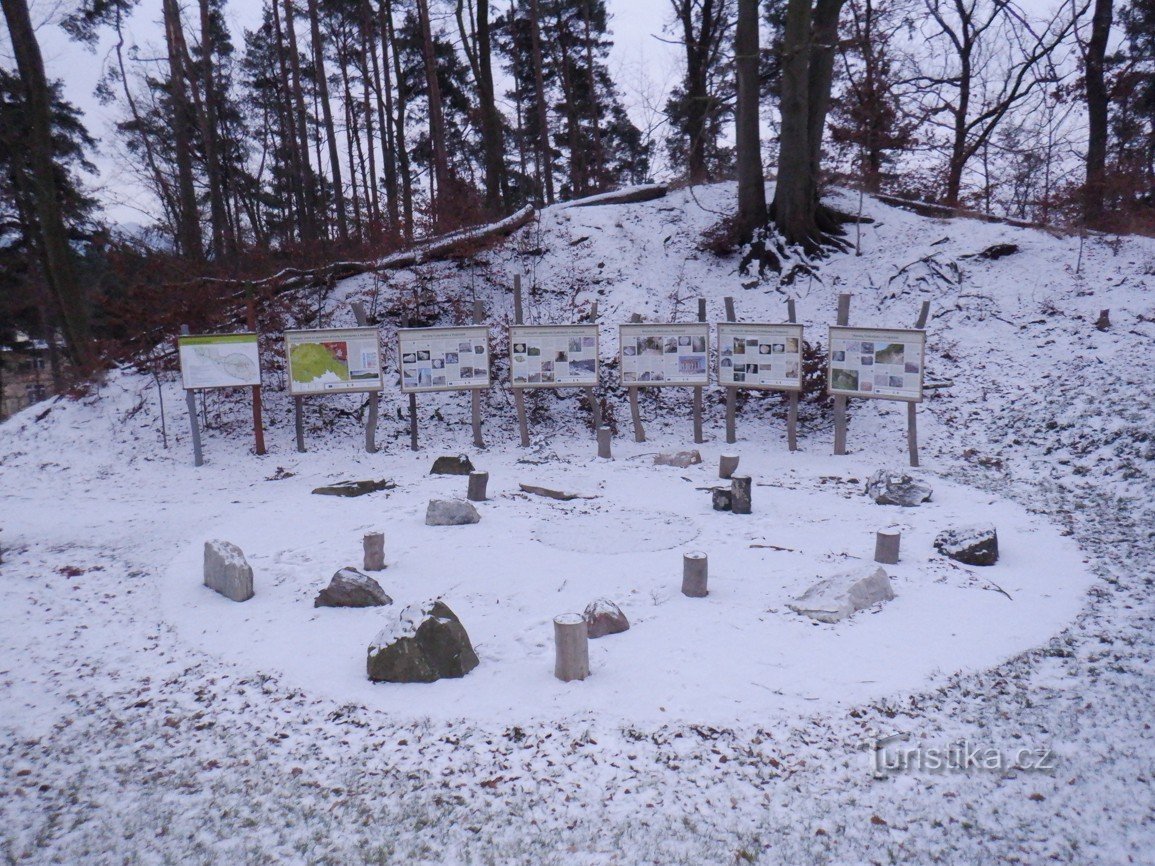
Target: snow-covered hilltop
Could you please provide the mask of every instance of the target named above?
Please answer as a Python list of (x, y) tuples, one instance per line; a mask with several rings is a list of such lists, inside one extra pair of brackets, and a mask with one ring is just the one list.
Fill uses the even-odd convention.
[[(408, 401), (394, 384), (382, 393), (376, 455), (363, 450), (364, 395), (306, 399), (306, 454), (297, 454), (279, 333), (262, 335), (267, 456), (253, 455), (247, 390), (205, 394), (204, 467), (194, 468), (177, 372), (118, 370), (87, 395), (40, 404), (0, 426), (0, 731), (0, 849), (11, 862), (433, 862), (461, 863), (1144, 862), (1155, 834), (1148, 802), (1155, 761), (1148, 715), (1155, 702), (1151, 587), (1155, 563), (1155, 242), (1140, 238), (1062, 236), (993, 223), (929, 219), (870, 200), (847, 238), (862, 250), (795, 269), (790, 283), (738, 273), (737, 259), (703, 251), (702, 233), (734, 208), (734, 186), (717, 184), (634, 204), (550, 208), (504, 242), (470, 258), (346, 280), (327, 293), (297, 292), (273, 313), (298, 327), (351, 327), (355, 300), (381, 318), (387, 382), (397, 380), (396, 311), (433, 324), (465, 324), (480, 299), (492, 328), (495, 386), (483, 395), (485, 450), (473, 448), (467, 395), (419, 396), (421, 452), (409, 451)], [(783, 400), (774, 393), (741, 400), (735, 445), (724, 444), (722, 390), (706, 390), (704, 444), (693, 445), (689, 389), (642, 392), (647, 443), (632, 442), (626, 393), (616, 385), (617, 325), (636, 313), (650, 321), (695, 321), (700, 297), (712, 322), (724, 319), (723, 298), (732, 296), (740, 322), (782, 322), (792, 297), (808, 341), (825, 345), (839, 293), (852, 293), (852, 325), (909, 328), (929, 300), (927, 378), (943, 384), (918, 408), (923, 477), (937, 490), (931, 503), (911, 510), (875, 505), (860, 492), (867, 472), (904, 465), (906, 411), (899, 402), (852, 401), (848, 457), (834, 457), (828, 413), (804, 399), (797, 453), (787, 451)], [(358, 560), (362, 532), (384, 530), (388, 568), (376, 575), (398, 607), (443, 594), (468, 631), (482, 663), (462, 679), (423, 685), (370, 684), (364, 677), (364, 651), (387, 617), (374, 609), (313, 611), (310, 600), (334, 571)], [(596, 461), (589, 410), (578, 391), (528, 393), (532, 447), (519, 448), (506, 343), (514, 275), (523, 274), (527, 324), (570, 323), (598, 311), (605, 418), (616, 427), (613, 462)], [(837, 625), (811, 625), (785, 606), (818, 577), (870, 555), (874, 529), (893, 522), (903, 529), (903, 560), (891, 569), (897, 599)], [(601, 596), (620, 602), (633, 627), (590, 644), (591, 679), (563, 685), (552, 678), (551, 618)], [(897, 733), (908, 747), (1046, 751), (1046, 766), (935, 771), (878, 764), (872, 744)], [(477, 527), (424, 527), (426, 500), (464, 495), (464, 478), (427, 476), (434, 456), (466, 452), (491, 478)], [(216, 536), (238, 543), (254, 566), (256, 597), (240, 605), (200, 586), (200, 546)], [(953, 566), (931, 548), (935, 532), (967, 521), (997, 523), (1004, 560), (990, 570)], [(734, 451), (756, 483), (751, 517), (715, 513), (708, 502), (718, 454)], [(709, 551), (711, 596), (690, 600), (677, 593), (682, 549)], [(398, 488), (351, 500), (310, 494), (326, 481), (393, 478)], [(706, 462), (686, 469), (652, 466), (651, 454), (698, 447)], [(591, 496), (559, 503), (520, 493), (520, 480)], [(859, 201), (847, 193), (834, 202), (852, 213)]]

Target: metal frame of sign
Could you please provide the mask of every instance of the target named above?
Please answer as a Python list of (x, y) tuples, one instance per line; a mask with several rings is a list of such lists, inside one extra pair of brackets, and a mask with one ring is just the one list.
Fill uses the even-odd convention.
[[(902, 329), (841, 326), (829, 326), (827, 374), (827, 392), (834, 396), (892, 400), (918, 404), (923, 401), (926, 331), (921, 329)], [(877, 386), (873, 380), (869, 389), (840, 387), (834, 385), (835, 339), (875, 343), (882, 342), (912, 344), (917, 343), (918, 353), (917, 370), (909, 370), (910, 361), (906, 359), (905, 350), (903, 356), (903, 384), (898, 386), (890, 385)], [(917, 394), (898, 394), (889, 392), (891, 388), (905, 388), (906, 377), (917, 375)], [(872, 347), (870, 353), (859, 353), (860, 357), (870, 355), (872, 362), (869, 366), (891, 366), (884, 361), (880, 364), (877, 357), (877, 349)], [(861, 374), (864, 365), (860, 362), (856, 371)], [(880, 375), (895, 375), (888, 372)], [(862, 382), (858, 379), (857, 384), (861, 386)], [(882, 391), (874, 390), (881, 386)]]
[[(259, 386), (261, 382), (261, 370), (259, 356), (258, 334), (251, 332), (229, 334), (216, 334), (178, 335), (177, 340), (178, 358), (180, 362), (182, 386), (185, 390), (206, 390), (222, 388)], [(189, 384), (187, 364), (186, 366), (184, 348), (198, 345), (212, 345), (217, 346), (229, 344), (243, 345), (252, 348), (255, 354), (256, 372), (255, 380), (249, 379), (230, 383), (216, 384)], [(245, 360), (254, 360), (245, 354)]]
[[(622, 386), (632, 388), (657, 387), (696, 387), (709, 385), (709, 324), (704, 322), (663, 324), (632, 323), (619, 325), (619, 369)], [(667, 354), (678, 356), (679, 351), (667, 352), (665, 342), (669, 338), (684, 337), (703, 339), (704, 349), (699, 351), (690, 350), (689, 354), (702, 357), (702, 375), (666, 378), (667, 371), (660, 371), (663, 378), (655, 381), (651, 379), (626, 381), (625, 342), (628, 338), (635, 340), (640, 337), (656, 338), (663, 342), (662, 358)]]
[[(376, 392), (384, 390), (384, 380), (380, 355), (379, 330), (375, 327), (300, 330), (284, 331), (286, 367), (289, 394), (294, 397), (332, 394)], [(372, 341), (377, 360), (375, 379), (351, 379), (333, 383), (324, 383), (324, 387), (304, 388), (293, 379), (292, 349), (296, 346), (333, 342)]]
[[(802, 356), (804, 326), (800, 324), (744, 323), (718, 322), (717, 327), (718, 361), (716, 370), (719, 386), (733, 388), (801, 392), (803, 379)], [(742, 338), (749, 336), (759, 336), (759, 344), (784, 345), (784, 351), (777, 353), (757, 354), (755, 358), (773, 359), (793, 355), (797, 356), (796, 376), (791, 384), (738, 381), (723, 375), (723, 371), (731, 368), (723, 367), (723, 362), (728, 356), (724, 355), (727, 339)], [(789, 342), (779, 343), (794, 339), (797, 349), (795, 353), (788, 352)]]
[[(509, 325), (510, 365), (510, 377), (511, 387), (518, 389), (557, 388), (592, 388), (597, 386), (600, 369), (598, 326), (594, 324), (570, 324), (566, 325)], [(568, 343), (575, 339), (582, 341), (581, 360), (593, 359), (593, 369), (591, 374), (580, 380), (555, 381), (549, 382), (517, 381), (515, 365), (515, 346), (522, 342), (528, 342), (531, 335), (551, 335), (556, 339), (566, 339)], [(564, 352), (568, 355), (564, 361), (554, 358), (541, 363), (571, 363), (569, 355), (573, 353), (572, 346)], [(592, 349), (587, 353), (586, 341), (592, 339)], [(555, 369), (548, 372), (557, 377)], [(544, 379), (546, 371), (539, 371)]]
[[(412, 328), (398, 329), (398, 357), (402, 393), (412, 394), (449, 391), (483, 390), (491, 387), (491, 376), (489, 330), (487, 325), (471, 325), (447, 327)], [(461, 343), (466, 341), (470, 343), (475, 358), (479, 354), (474, 350), (478, 344), (483, 345), (484, 351), (480, 354), (484, 359), (484, 377), (471, 379), (471, 383), (464, 383), (459, 377), (456, 384), (406, 386), (406, 353), (430, 352), (430, 381), (434, 380), (432, 362), (439, 359), (443, 366), (437, 369), (446, 369), (446, 354), (460, 355), (461, 350), (450, 351), (447, 345), (453, 342)], [(432, 358), (435, 349), (431, 348), (419, 348), (411, 344), (416, 341), (428, 343), (442, 340), (446, 345), (440, 349), (441, 358)], [(407, 366), (411, 368), (419, 363), (419, 359)], [(460, 371), (462, 365), (459, 359), (455, 364)], [(478, 368), (471, 366), (471, 371)]]

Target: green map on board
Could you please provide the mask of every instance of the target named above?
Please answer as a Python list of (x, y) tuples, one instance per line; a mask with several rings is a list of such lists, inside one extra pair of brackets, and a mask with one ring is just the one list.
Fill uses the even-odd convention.
[(304, 384), (320, 379), (327, 373), (332, 373), (342, 381), (349, 381), (350, 377), (347, 362), (341, 360), (328, 348), (322, 343), (306, 343), (291, 347), (290, 353), (292, 381)]

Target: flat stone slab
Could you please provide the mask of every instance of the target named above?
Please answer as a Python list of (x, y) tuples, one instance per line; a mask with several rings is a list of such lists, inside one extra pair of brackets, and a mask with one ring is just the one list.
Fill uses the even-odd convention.
[(963, 564), (978, 566), (992, 566), (998, 561), (999, 553), (997, 530), (993, 525), (952, 528), (939, 533), (934, 542), (934, 548), (944, 555)]
[(342, 569), (334, 574), (328, 586), (321, 590), (314, 600), (314, 607), (347, 607), (356, 608), (391, 605), (393, 601), (375, 579), (350, 566)]
[(671, 466), (679, 468), (685, 468), (702, 463), (702, 458), (699, 451), (695, 450), (681, 451), (674, 453), (662, 453), (655, 455), (653, 463), (657, 466)]
[(523, 484), (519, 484), (519, 487), (523, 492), (561, 501), (569, 501), (577, 499), (593, 499), (598, 497), (590, 495), (585, 495), (533, 485)]
[(481, 517), (476, 508), (466, 500), (431, 500), (428, 505), (425, 520), (426, 525), (433, 526), (453, 526), (475, 524), (480, 522)]
[(453, 611), (441, 600), (407, 606), (396, 621), (382, 629), (369, 646), (367, 654), (367, 673), (370, 680), (377, 682), (410, 683), (428, 683), (444, 678), (460, 678), (477, 666), (479, 661), (466, 631)]
[(219, 540), (210, 540), (205, 543), (204, 552), (204, 584), (225, 597), (237, 602), (244, 602), (254, 596), (253, 571), (240, 548), (230, 542)]
[(376, 480), (344, 481), (319, 487), (312, 490), (312, 494), (348, 497), (356, 497), (384, 490), (395, 489), (396, 485), (393, 481), (386, 479)]
[(468, 475), (476, 469), (466, 455), (448, 456), (443, 455), (436, 459), (429, 474), (458, 475)]
[(892, 599), (895, 595), (889, 577), (883, 568), (871, 565), (858, 567), (818, 581), (800, 597), (787, 605), (791, 610), (821, 622), (836, 623), (858, 611)]
[(878, 504), (914, 507), (930, 500), (932, 493), (932, 488), (909, 475), (900, 471), (881, 469), (866, 481), (865, 493)]

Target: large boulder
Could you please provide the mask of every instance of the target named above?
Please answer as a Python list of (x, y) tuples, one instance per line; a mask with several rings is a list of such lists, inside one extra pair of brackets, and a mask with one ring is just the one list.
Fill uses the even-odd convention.
[(350, 607), (354, 608), (389, 605), (394, 602), (375, 579), (350, 566), (341, 569), (333, 575), (329, 584), (315, 598), (313, 607)]
[(312, 489), (312, 494), (348, 497), (356, 497), (383, 490), (390, 490), (396, 487), (395, 483), (387, 479), (375, 480), (342, 481)]
[(948, 529), (938, 534), (934, 542), (934, 547), (941, 553), (954, 560), (968, 565), (981, 566), (991, 566), (997, 562), (999, 555), (997, 531), (994, 526), (974, 526)]
[(619, 606), (608, 599), (600, 598), (590, 603), (585, 609), (583, 615), (587, 625), (587, 634), (590, 639), (623, 632), (629, 629), (630, 625), (626, 616)]
[(881, 469), (867, 480), (865, 492), (878, 504), (911, 507), (917, 506), (931, 499), (932, 488), (903, 472), (885, 469)]
[(252, 569), (240, 548), (230, 542), (218, 540), (209, 540), (204, 545), (204, 584), (225, 597), (237, 602), (243, 602), (254, 596)]
[(466, 455), (441, 456), (436, 459), (429, 474), (468, 475), (474, 471), (474, 466)]
[(431, 526), (451, 526), (475, 524), (481, 520), (480, 515), (475, 507), (466, 500), (432, 500), (428, 503), (425, 524)]
[(382, 630), (370, 644), (367, 656), (367, 676), (371, 681), (403, 683), (432, 682), (442, 678), (461, 678), (480, 663), (465, 629), (450, 608), (439, 599), (406, 607), (398, 619)]
[(895, 598), (895, 594), (886, 571), (879, 566), (863, 566), (820, 580), (793, 602), (787, 605), (790, 609), (821, 622), (836, 623), (858, 611)]
[(695, 450), (681, 451), (674, 453), (660, 453), (654, 456), (654, 465), (667, 466), (671, 466), (679, 468), (685, 468), (702, 463), (702, 458), (699, 451)]

